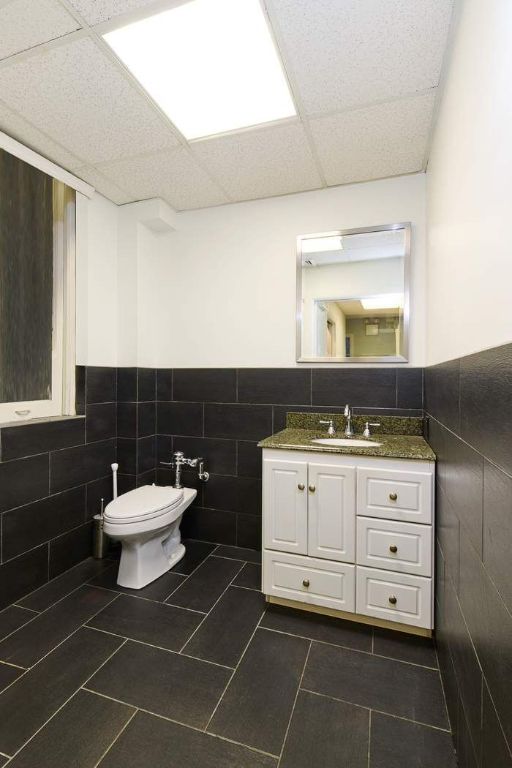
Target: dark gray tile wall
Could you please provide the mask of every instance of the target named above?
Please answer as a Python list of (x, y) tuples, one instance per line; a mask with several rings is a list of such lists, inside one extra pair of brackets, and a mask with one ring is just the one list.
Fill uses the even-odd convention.
[(119, 491), (125, 492), (141, 485), (155, 482), (156, 478), (155, 468), (156, 464), (156, 369), (148, 368), (117, 368), (117, 453), (119, 465)]
[(452, 727), (456, 737), (460, 768), (512, 768), (512, 557), (512, 367), (512, 348), (510, 344), (425, 369), (425, 391), (429, 441), (437, 455), (437, 536), (436, 635), (440, 664)]
[(99, 511), (100, 498), (110, 501), (112, 484), (110, 464), (116, 460), (116, 368), (77, 367), (77, 418), (65, 418), (0, 428), (0, 610), (91, 555), (91, 517)]
[[(182, 526), (184, 536), (229, 545), (253, 548), (261, 547), (261, 451), (256, 447), (259, 440), (283, 428), (287, 411), (323, 411), (340, 412), (347, 401), (357, 410), (371, 410), (376, 413), (423, 415), (423, 370), (388, 368), (335, 369), (303, 368), (283, 369), (158, 369), (156, 385), (157, 397), (157, 462), (170, 461), (173, 451), (181, 450), (187, 455), (204, 456), (210, 476), (208, 484), (197, 483), (196, 473), (187, 473), (185, 481), (198, 489), (196, 501), (186, 514)], [(159, 483), (171, 483), (172, 473), (157, 463), (157, 479)], [(133, 470), (135, 458), (126, 446), (128, 462)], [(123, 418), (123, 424), (135, 418), (130, 411)], [(120, 439), (119, 461), (125, 448)]]

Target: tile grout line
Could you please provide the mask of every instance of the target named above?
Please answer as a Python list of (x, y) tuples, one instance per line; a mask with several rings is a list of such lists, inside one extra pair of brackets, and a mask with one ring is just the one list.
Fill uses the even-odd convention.
[(199, 624), (190, 636), (182, 647), (179, 652), (181, 654), (185, 648), (192, 639), (196, 633), (206, 620), (227, 591), (230, 587), (232, 582), (239, 574), (243, 568), (245, 564), (242, 564), (237, 572), (233, 577), (226, 587)]
[(370, 708), (369, 712), (368, 729), (368, 768), (371, 768), (371, 737), (372, 715), (372, 711)]
[(246, 653), (248, 648), (260, 626), (262, 618), (265, 614), (266, 609), (264, 608), (263, 612), (254, 629), (240, 657), (236, 666), (225, 687), (223, 692), (208, 721), (208, 722), (203, 730), (208, 733), (208, 729), (235, 675)]
[[(121, 729), (112, 742), (102, 754), (99, 759), (94, 765), (92, 768), (98, 768), (105, 757), (110, 750), (118, 740), (129, 725), (138, 712), (138, 708), (134, 708), (133, 712)], [(86, 690), (82, 688), (78, 690)]]
[(55, 718), (55, 717), (76, 695), (102, 667), (111, 659), (126, 642), (126, 640), (118, 646), (89, 676), (84, 683), (71, 694), (58, 708), (31, 736), (11, 757), (10, 759), (14, 759), (37, 735), (49, 722)]
[(289, 717), (287, 727), (283, 739), (277, 767), (279, 768), (283, 755), (286, 743), (294, 713), (297, 701), (301, 688), (302, 683), (312, 646), (312, 641), (310, 640), (305, 660), (303, 666), (302, 671), (297, 687), (297, 689)]
[(404, 716), (394, 714), (374, 707), (370, 707), (337, 697), (322, 693), (306, 688), (300, 688), (304, 691), (311, 694), (353, 706), (367, 711), (371, 711), (403, 721), (417, 724), (444, 733), (451, 735), (451, 730), (437, 726), (421, 721), (414, 720)]
[[(275, 759), (279, 756), (266, 752), (255, 747), (242, 743), (221, 735), (208, 732), (198, 727), (149, 710), (142, 707), (136, 707), (137, 711), (190, 730), (205, 736), (242, 747), (248, 750), (271, 757)], [(108, 700), (133, 708), (133, 705), (123, 700), (118, 699), (82, 686), (81, 690)]]
[(340, 645), (327, 641), (308, 637), (304, 635), (288, 632), (270, 627), (262, 626), (262, 629), (280, 634), (283, 634), (308, 640), (335, 648), (341, 649), (363, 654), (377, 658), (408, 665), (435, 672), (440, 672), (439, 668), (424, 665), (393, 657), (385, 656), (381, 654), (377, 654), (371, 651), (367, 651), (344, 645)]

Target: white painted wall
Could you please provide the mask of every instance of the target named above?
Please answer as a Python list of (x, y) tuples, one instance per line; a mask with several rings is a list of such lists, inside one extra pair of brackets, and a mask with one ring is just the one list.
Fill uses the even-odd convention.
[(301, 234), (406, 221), (412, 221), (412, 316), (410, 365), (422, 366), (425, 359), (425, 175), (408, 176), (182, 213), (176, 215), (175, 231), (155, 237), (138, 265), (138, 312), (139, 341), (138, 358), (141, 364), (181, 367), (266, 366), (295, 366), (295, 293), (296, 237)]
[(117, 365), (118, 351), (118, 207), (97, 193), (90, 199), (77, 192), (76, 287), (76, 352), (77, 364), (105, 366)]
[(428, 363), (432, 364), (512, 341), (512, 313), (510, 309), (510, 287), (512, 283), (511, 230), (512, 193), (512, 105), (510, 85), (512, 81), (512, 1), (506, 0), (465, 0), (459, 7), (459, 17), (427, 174), (428, 258)]

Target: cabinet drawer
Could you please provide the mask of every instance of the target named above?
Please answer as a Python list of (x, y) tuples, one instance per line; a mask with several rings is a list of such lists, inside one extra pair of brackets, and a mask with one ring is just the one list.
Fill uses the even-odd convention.
[(384, 520), (375, 518), (358, 517), (357, 524), (357, 563), (363, 565), (386, 569), (399, 572), (427, 576), (432, 576), (432, 526)]
[(263, 557), (263, 592), (266, 594), (346, 611), (355, 612), (355, 566), (337, 562), (333, 562), (271, 551), (265, 551)]
[(356, 607), (356, 612), (373, 617), (430, 629), (432, 625), (432, 582), (430, 578), (395, 573), (388, 571), (357, 566)]
[(361, 468), (357, 469), (357, 506), (359, 515), (406, 521), (427, 524), (432, 522), (432, 489), (433, 477), (432, 473), (382, 469)]

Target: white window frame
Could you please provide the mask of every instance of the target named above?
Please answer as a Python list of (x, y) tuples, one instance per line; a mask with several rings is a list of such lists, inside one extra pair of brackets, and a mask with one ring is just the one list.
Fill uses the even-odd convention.
[(53, 179), (53, 305), (52, 328), (52, 373), (51, 396), (48, 400), (25, 401), (0, 403), (0, 424), (75, 414), (75, 282), (76, 196), (75, 191), (60, 181)]

